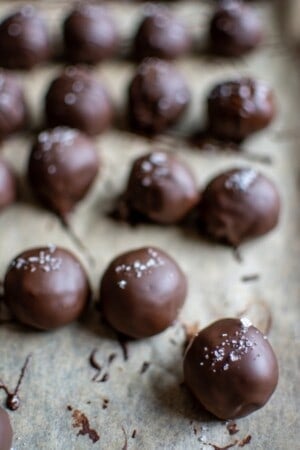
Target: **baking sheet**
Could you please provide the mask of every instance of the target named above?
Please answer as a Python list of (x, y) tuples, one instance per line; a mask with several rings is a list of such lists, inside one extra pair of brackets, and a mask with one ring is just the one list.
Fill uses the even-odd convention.
[[(180, 139), (167, 138), (150, 141), (115, 128), (95, 140), (103, 165), (101, 174), (87, 198), (78, 206), (71, 219), (71, 227), (84, 243), (95, 264), (91, 265), (86, 255), (54, 216), (34, 202), (23, 178), (31, 140), (30, 136), (16, 136), (3, 144), (2, 154), (14, 167), (22, 179), (22, 200), (0, 214), (0, 280), (4, 275), (7, 265), (16, 254), (26, 248), (51, 242), (72, 249), (79, 257), (88, 271), (96, 297), (100, 278), (108, 262), (122, 251), (144, 245), (157, 245), (176, 258), (188, 276), (189, 292), (180, 320), (191, 326), (197, 320), (201, 328), (220, 317), (237, 315), (246, 310), (255, 324), (264, 328), (271, 310), (272, 322), (269, 338), (279, 358), (280, 383), (272, 399), (263, 409), (237, 422), (240, 432), (230, 437), (225, 425), (202, 413), (182, 385), (182, 348), (185, 336), (180, 323), (158, 336), (128, 344), (129, 359), (125, 361), (115, 333), (100, 322), (98, 312), (93, 308), (82, 321), (53, 332), (39, 333), (13, 323), (0, 325), (0, 378), (13, 389), (26, 356), (33, 353), (20, 392), (22, 404), (19, 410), (10, 414), (15, 434), (14, 449), (76, 450), (125, 448), (126, 435), (128, 449), (209, 449), (207, 442), (222, 446), (251, 435), (247, 450), (278, 450), (296, 448), (300, 440), (299, 415), (299, 299), (300, 216), (299, 201), (299, 72), (292, 55), (285, 49), (272, 2), (255, 4), (264, 21), (267, 36), (265, 45), (248, 57), (234, 63), (193, 55), (176, 62), (186, 77), (193, 91), (193, 103), (182, 127), (183, 132), (197, 122), (204, 123), (204, 100), (207, 92), (216, 82), (241, 73), (264, 79), (274, 88), (278, 99), (278, 118), (270, 128), (245, 142), (245, 154), (203, 152), (193, 149)], [(133, 228), (123, 223), (117, 223), (106, 216), (116, 197), (122, 191), (132, 160), (150, 149), (159, 147), (176, 153), (193, 168), (200, 187), (221, 170), (238, 165), (252, 165), (275, 180), (280, 190), (283, 208), (280, 226), (268, 236), (247, 243), (241, 248), (242, 262), (236, 261), (231, 250), (174, 227), (143, 225)], [(42, 99), (49, 82), (61, 70), (58, 63), (20, 75), (37, 125), (41, 121)], [(124, 104), (125, 90), (135, 66), (120, 60), (106, 63), (93, 69), (96, 76), (107, 84), (119, 109)], [(211, 7), (208, 2), (186, 1), (169, 5), (188, 21), (195, 35), (203, 36)], [(127, 38), (142, 11), (142, 6), (123, 2), (110, 2), (123, 34)], [(70, 2), (36, 2), (45, 13), (54, 33), (59, 29), (61, 18), (69, 8)], [(101, 438), (94, 444), (87, 433), (79, 435), (73, 415), (77, 409), (87, 417), (91, 427)], [(88, 360), (93, 349), (97, 349), (96, 358), (109, 376), (106, 382), (91, 381), (96, 372)], [(20, 2), (0, 2), (0, 16), (4, 15)], [(260, 277), (252, 282), (243, 282), (241, 277), (256, 274)], [(268, 156), (272, 163), (266, 165), (258, 161), (257, 155)], [(150, 362), (148, 370), (141, 374), (143, 363)], [(0, 391), (1, 406), (5, 404), (5, 394)], [(109, 365), (110, 354), (117, 354)], [(107, 407), (102, 409), (106, 398)]]

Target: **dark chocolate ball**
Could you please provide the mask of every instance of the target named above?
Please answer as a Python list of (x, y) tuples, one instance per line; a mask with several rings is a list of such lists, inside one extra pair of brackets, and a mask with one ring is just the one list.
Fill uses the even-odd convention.
[(90, 135), (95, 135), (100, 133), (107, 129), (111, 124), (113, 116), (113, 108), (111, 100), (104, 86), (94, 78), (88, 71), (74, 67), (67, 67), (59, 77), (53, 80), (46, 95), (45, 104), (45, 110), (47, 119), (50, 126), (55, 126), (64, 125), (73, 128), (77, 128)]
[(271, 180), (265, 176), (250, 168), (236, 168), (227, 171), (213, 178), (207, 186), (203, 193), (200, 205), (200, 209), (201, 223), (206, 233), (212, 238), (216, 240), (225, 242), (235, 246), (248, 239), (262, 235), (273, 229), (278, 224), (280, 209), (280, 198), (277, 189)]
[(272, 121), (276, 112), (275, 100), (273, 92), (267, 85), (260, 81), (247, 78), (238, 79), (221, 83), (215, 86), (208, 96), (208, 126), (211, 133), (215, 138), (237, 142), (241, 141), (251, 134), (260, 131), (269, 125)]
[(6, 411), (2, 408), (0, 408), (0, 449), (3, 450), (11, 450), (12, 446), (13, 435), (13, 431), (11, 425), (9, 416)]
[(112, 261), (105, 272), (101, 281), (100, 296), (104, 318), (119, 332), (134, 338), (142, 338), (154, 335), (161, 332), (171, 325), (177, 317), (186, 297), (187, 287), (186, 278), (178, 265), (171, 257), (161, 250), (151, 247), (145, 247), (122, 254)]
[(94, 64), (106, 59), (114, 55), (118, 49), (119, 43), (119, 37), (116, 25), (107, 7), (103, 5), (89, 4), (83, 4), (76, 7), (66, 18), (64, 22), (63, 28), (65, 51), (67, 58), (74, 63), (85, 63)]
[(278, 381), (278, 366), (276, 357), (266, 337), (245, 318), (240, 319), (220, 319), (198, 333), (187, 349), (184, 359), (184, 378), (186, 384), (203, 407), (214, 415), (221, 419), (233, 419), (245, 416), (264, 406), (274, 391)]
[(199, 195), (194, 177), (190, 170), (184, 163), (179, 161), (176, 157), (169, 153), (159, 151), (155, 151), (135, 160), (131, 170), (125, 195), (129, 208), (142, 214), (155, 222), (166, 224), (174, 223), (180, 221), (198, 201)]
[(20, 10), (4, 19), (0, 25), (0, 65), (10, 69), (31, 69), (32, 67), (49, 59), (51, 54), (51, 48), (48, 33), (45, 22), (38, 12), (30, 5), (25, 5)]
[(9, 165), (0, 157), (0, 211), (15, 201), (17, 197), (17, 183), (15, 175)]
[(154, 58), (148, 58), (138, 68), (130, 84), (129, 91), (129, 117), (130, 123), (133, 129), (139, 132), (153, 134), (162, 132), (177, 122), (181, 117), (185, 111), (190, 101), (190, 95), (189, 90), (184, 79), (174, 66), (162, 60)]
[(22, 252), (12, 261), (6, 273), (4, 283), (4, 300), (16, 319), (25, 324), (38, 329), (49, 330), (65, 325), (77, 319), (82, 313), (90, 297), (90, 288), (86, 273), (78, 260), (72, 253), (64, 249), (51, 245), (47, 247), (35, 248)]
[(146, 57), (156, 57), (171, 60), (181, 56), (186, 53), (190, 49), (192, 42), (191, 37), (185, 25), (181, 20), (176, 18), (167, 8), (155, 5), (148, 5), (146, 11), (145, 16), (139, 25), (134, 39), (133, 48), (134, 56), (138, 59), (142, 59)]
[(210, 48), (215, 54), (232, 57), (237, 57), (245, 54), (257, 47), (261, 42), (263, 37), (262, 26), (261, 22), (258, 16), (252, 8), (237, 0), (230, 0), (220, 4), (213, 16), (210, 25), (209, 36), (210, 34)]
[(27, 125), (28, 113), (23, 91), (21, 87), (13, 75), (1, 69), (0, 70), (0, 141), (6, 138), (11, 134), (21, 130)]
[(99, 166), (99, 160), (93, 144), (89, 138), (84, 134), (76, 130), (64, 127), (57, 127), (40, 133), (32, 149), (29, 160), (28, 169), (28, 178), (34, 192), (41, 201), (48, 207), (64, 217), (72, 210), (76, 203), (83, 199), (89, 190), (97, 175)]

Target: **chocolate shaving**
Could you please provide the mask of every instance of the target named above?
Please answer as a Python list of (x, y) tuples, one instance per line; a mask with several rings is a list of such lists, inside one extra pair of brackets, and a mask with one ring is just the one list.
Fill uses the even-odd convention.
[[(90, 428), (89, 420), (88, 419), (85, 414), (78, 410), (74, 410), (72, 414), (73, 422), (72, 426), (74, 427), (72, 428), (80, 428), (77, 434), (77, 436), (84, 435), (82, 436), (87, 435), (92, 442), (95, 443), (99, 441), (100, 437), (96, 430)], [(72, 407), (68, 407), (67, 406), (68, 410), (72, 410)]]
[(108, 364), (111, 364), (113, 362), (117, 355), (116, 353), (113, 353), (109, 355), (108, 360)]
[(89, 362), (92, 367), (97, 371), (96, 373), (91, 380), (92, 381), (96, 381), (101, 372), (102, 368), (98, 362), (97, 363), (96, 357), (97, 349), (93, 349), (89, 357)]
[(238, 428), (236, 423), (234, 422), (231, 422), (227, 423), (226, 427), (228, 431), (229, 434), (232, 435), (233, 435), (239, 432), (239, 428)]
[(247, 436), (240, 441), (239, 440), (238, 447), (243, 447), (249, 443), (251, 442), (251, 435), (247, 435)]
[(244, 282), (250, 282), (258, 280), (260, 277), (260, 275), (258, 274), (251, 274), (249, 275), (245, 275), (241, 277), (241, 281)]
[(124, 444), (122, 448), (122, 450), (127, 450), (128, 446), (128, 440), (126, 432), (123, 426), (122, 425), (122, 430), (124, 434), (125, 440)]
[(123, 358), (125, 362), (126, 361), (129, 359), (128, 344), (128, 340), (124, 335), (120, 334), (117, 335), (117, 336), (119, 344), (121, 348), (123, 354)]
[(148, 369), (150, 367), (150, 363), (145, 361), (142, 366), (140, 372), (140, 374), (144, 374)]
[(7, 396), (6, 401), (6, 405), (9, 410), (14, 411), (18, 409), (20, 405), (20, 398), (18, 394), (29, 363), (29, 361), (32, 355), (30, 353), (26, 358), (21, 370), (16, 387), (13, 392), (10, 392), (6, 385), (0, 380), (0, 389), (4, 390)]
[(102, 377), (99, 381), (98, 379), (98, 382), (106, 382), (109, 378), (109, 373), (106, 372)]
[(236, 440), (234, 442), (223, 447), (221, 447), (217, 445), (209, 443), (209, 445), (213, 447), (214, 449), (215, 450), (226, 450), (235, 446), (235, 445), (240, 441)]
[(133, 440), (136, 436), (137, 430), (135, 429), (134, 429), (131, 436)]

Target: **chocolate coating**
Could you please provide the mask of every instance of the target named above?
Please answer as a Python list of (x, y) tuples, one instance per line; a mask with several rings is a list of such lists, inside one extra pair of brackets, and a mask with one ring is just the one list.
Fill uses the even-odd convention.
[(210, 181), (203, 193), (200, 208), (201, 222), (204, 229), (209, 236), (216, 240), (225, 242), (235, 246), (248, 239), (262, 235), (273, 229), (278, 223), (280, 211), (280, 198), (277, 190), (273, 182), (263, 175), (250, 168), (235, 168), (227, 171), (219, 175)]
[(6, 138), (11, 134), (21, 130), (26, 127), (28, 116), (23, 90), (13, 75), (1, 69), (0, 70), (0, 141)]
[(220, 419), (233, 419), (245, 416), (264, 406), (274, 391), (278, 381), (278, 367), (277, 360), (272, 348), (267, 339), (258, 329), (251, 325), (249, 319), (220, 319), (198, 333), (187, 349), (184, 359), (184, 378), (186, 384), (203, 407)]
[(238, 57), (244, 55), (258, 46), (261, 42), (263, 38), (262, 25), (258, 16), (252, 8), (237, 0), (231, 0), (220, 4), (211, 20), (209, 32), (210, 40), (210, 47), (213, 53), (227, 57)]
[(0, 450), (11, 450), (12, 447), (13, 433), (10, 421), (10, 419), (6, 411), (2, 408), (0, 408)]
[(64, 125), (73, 128), (77, 128), (90, 135), (95, 135), (100, 133), (107, 129), (111, 124), (113, 115), (113, 107), (109, 96), (104, 86), (95, 79), (92, 76), (88, 71), (74, 67), (67, 67), (59, 77), (53, 80), (46, 95), (45, 104), (45, 110), (47, 119), (50, 126), (55, 126)]
[(208, 96), (208, 127), (213, 136), (220, 139), (237, 142), (241, 141), (251, 134), (260, 131), (269, 125), (272, 121), (276, 113), (276, 108), (274, 95), (272, 90), (262, 82), (248, 78), (242, 78), (221, 83), (215, 86)]
[(28, 178), (34, 192), (41, 201), (48, 207), (64, 217), (72, 210), (76, 203), (83, 199), (89, 190), (97, 175), (99, 166), (99, 162), (97, 154), (93, 144), (87, 136), (77, 130), (64, 127), (60, 127), (40, 133), (32, 149), (29, 160), (28, 169)]
[(132, 128), (143, 133), (155, 134), (163, 131), (178, 121), (186, 110), (190, 100), (190, 94), (184, 79), (174, 66), (164, 61), (154, 58), (148, 58), (138, 68), (133, 78), (129, 87), (129, 118)]
[(136, 210), (155, 222), (166, 224), (174, 223), (180, 221), (198, 201), (199, 196), (195, 180), (189, 168), (170, 153), (156, 151), (143, 156), (135, 160), (132, 167), (125, 196), (130, 209)]
[(49, 59), (51, 55), (51, 48), (48, 33), (45, 22), (38, 12), (30, 5), (25, 5), (20, 10), (4, 19), (0, 25), (0, 65), (10, 69), (30, 69), (36, 65)]
[(17, 197), (17, 183), (16, 178), (12, 170), (4, 160), (0, 157), (0, 211), (15, 201)]
[(37, 329), (48, 330), (62, 326), (76, 320), (82, 313), (90, 296), (90, 289), (86, 273), (76, 257), (70, 251), (54, 246), (29, 249), (19, 254), (11, 263), (6, 273), (4, 283), (4, 299), (8, 307), (16, 318), (23, 323)]
[(115, 54), (118, 49), (119, 43), (119, 37), (115, 22), (112, 17), (108, 8), (103, 5), (83, 4), (75, 8), (66, 18), (63, 25), (64, 42), (66, 55), (69, 60), (74, 63), (85, 63), (94, 64), (111, 57)]
[(179, 266), (171, 257), (161, 250), (154, 248), (145, 247), (122, 254), (112, 261), (105, 272), (101, 281), (100, 298), (104, 317), (117, 331), (134, 338), (142, 338), (154, 335), (161, 332), (172, 324), (184, 302), (187, 290), (187, 285), (185, 277)]
[(133, 46), (134, 56), (140, 60), (146, 57), (154, 57), (171, 60), (179, 57), (186, 53), (190, 49), (192, 41), (186, 26), (183, 22), (175, 17), (167, 8), (151, 4), (147, 7), (145, 16), (139, 25), (135, 36)]

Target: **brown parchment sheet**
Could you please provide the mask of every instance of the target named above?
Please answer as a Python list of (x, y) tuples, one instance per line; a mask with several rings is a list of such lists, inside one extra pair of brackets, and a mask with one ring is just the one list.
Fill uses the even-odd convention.
[[(299, 114), (300, 72), (295, 59), (285, 46), (283, 36), (277, 24), (277, 14), (274, 2), (254, 3), (265, 24), (266, 43), (247, 58), (232, 62), (191, 55), (175, 63), (185, 75), (192, 90), (192, 105), (181, 129), (185, 130), (195, 122), (204, 123), (206, 94), (214, 83), (243, 73), (266, 80), (275, 90), (278, 101), (278, 117), (269, 129), (249, 139), (244, 145), (244, 153), (202, 152), (191, 147), (182, 140), (172, 137), (151, 141), (116, 128), (94, 139), (103, 163), (100, 175), (88, 196), (76, 209), (70, 220), (72, 229), (84, 242), (88, 252), (96, 260), (93, 265), (53, 214), (44, 209), (33, 200), (24, 177), (27, 159), (32, 139), (29, 134), (13, 137), (3, 144), (1, 151), (20, 176), (22, 184), (22, 199), (0, 214), (0, 277), (2, 281), (8, 263), (19, 252), (31, 246), (53, 243), (72, 249), (87, 269), (96, 297), (101, 276), (108, 262), (122, 251), (145, 245), (159, 246), (177, 259), (188, 277), (189, 291), (180, 319), (190, 325), (196, 322), (202, 327), (221, 317), (238, 315), (242, 312), (264, 331), (271, 311), (271, 326), (269, 338), (279, 358), (280, 378), (278, 387), (270, 402), (261, 410), (237, 422), (239, 433), (230, 437), (224, 423), (213, 419), (199, 410), (186, 390), (182, 386), (182, 349), (185, 336), (180, 322), (160, 335), (128, 344), (129, 359), (125, 361), (114, 332), (100, 322), (99, 314), (93, 307), (82, 321), (52, 332), (35, 332), (13, 322), (0, 326), (0, 378), (13, 388), (26, 356), (33, 353), (20, 392), (22, 404), (18, 411), (9, 413), (14, 426), (14, 450), (61, 450), (114, 449), (179, 450), (210, 449), (209, 442), (221, 447), (250, 435), (252, 440), (244, 447), (250, 450), (286, 450), (299, 448), (300, 437), (299, 416), (300, 403), (299, 380), (300, 343), (299, 312), (300, 276), (300, 224), (299, 191), (300, 141)], [(117, 223), (107, 217), (117, 195), (122, 191), (132, 160), (154, 147), (175, 152), (193, 168), (200, 189), (215, 174), (228, 167), (251, 165), (271, 177), (278, 184), (283, 205), (280, 225), (273, 233), (245, 244), (241, 247), (242, 262), (238, 262), (229, 248), (206, 241), (177, 227), (162, 227), (154, 225), (140, 225), (134, 228), (124, 223)], [(36, 124), (41, 123), (43, 98), (49, 82), (60, 70), (61, 64), (52, 64), (20, 75)], [(135, 66), (126, 60), (115, 60), (93, 68), (94, 75), (106, 83), (119, 109), (124, 103), (127, 85)], [(182, 1), (168, 4), (188, 22), (194, 34), (203, 37), (212, 6), (210, 2)], [(128, 39), (142, 11), (141, 3), (109, 2), (117, 19), (124, 41)], [(54, 34), (59, 32), (61, 19), (72, 4), (58, 1), (35, 2), (44, 13)], [(86, 434), (76, 436), (81, 429), (73, 427), (72, 411), (67, 410), (68, 406), (85, 414), (92, 428), (101, 436), (95, 444)], [(91, 382), (96, 372), (88, 362), (92, 349), (97, 349), (96, 359), (109, 375), (107, 382)], [(16, 7), (20, 2), (1, 1), (0, 16)], [(259, 278), (243, 283), (242, 277), (255, 274)], [(270, 158), (269, 164), (259, 161), (257, 155)], [(0, 405), (5, 406), (5, 394), (0, 390)], [(147, 372), (140, 373), (144, 362), (150, 362)], [(113, 352), (117, 355), (109, 366), (108, 359)], [(107, 408), (103, 409), (104, 398), (109, 400)]]

